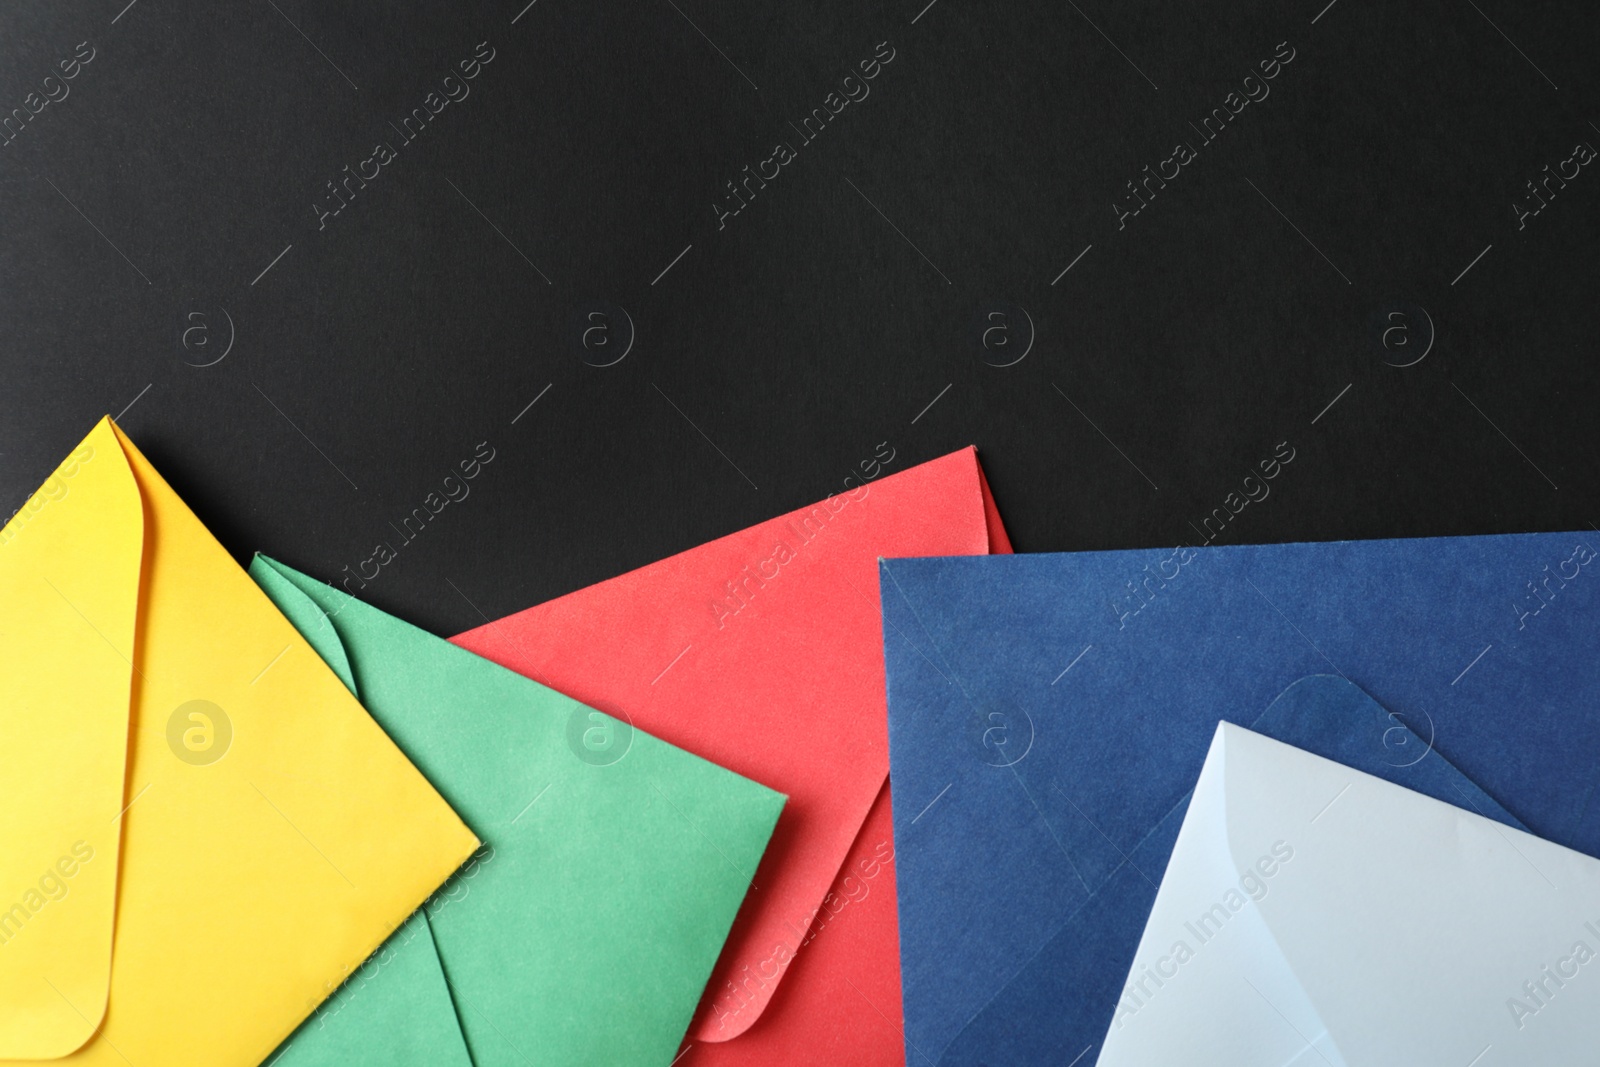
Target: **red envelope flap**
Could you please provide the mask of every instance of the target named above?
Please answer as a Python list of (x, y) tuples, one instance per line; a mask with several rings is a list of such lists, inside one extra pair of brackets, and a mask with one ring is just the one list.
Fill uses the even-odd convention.
[[(777, 995), (759, 1014), (759, 1024), (744, 1031), (736, 1041), (704, 1042), (693, 1034), (673, 1067), (838, 1067), (844, 1065), (903, 1067), (907, 1061), (902, 1019), (895, 867), (890, 786), (886, 783), (862, 828)], [(728, 1010), (740, 1017), (755, 1007), (727, 1003)]]
[(989, 554), (1013, 554), (1013, 548), (1007, 532), (1004, 527), (985, 474), (980, 463), (978, 471), (984, 506), (986, 523), (989, 540)]
[(727, 1041), (758, 1019), (817, 914), (888, 774), (885, 687), (876, 573), (878, 557), (984, 554), (991, 550), (991, 523), (1008, 550), (973, 448), (967, 448), (457, 636), (455, 643), (790, 796), (709, 984), (693, 1039)]

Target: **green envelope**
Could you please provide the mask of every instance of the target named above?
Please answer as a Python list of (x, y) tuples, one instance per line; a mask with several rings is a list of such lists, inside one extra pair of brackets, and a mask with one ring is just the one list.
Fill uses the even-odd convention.
[(478, 853), (267, 1060), (274, 1067), (331, 1067), (366, 1062), (434, 1067), (526, 1067), (543, 1064), (665, 1067), (673, 1060), (786, 798), (440, 639), (259, 554), (249, 573), (483, 842)]

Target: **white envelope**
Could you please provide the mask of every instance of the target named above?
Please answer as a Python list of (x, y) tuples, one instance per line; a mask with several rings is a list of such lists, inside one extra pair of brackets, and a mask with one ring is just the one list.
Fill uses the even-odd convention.
[(1600, 861), (1224, 722), (1213, 740), (1100, 1056), (1098, 1067), (1369, 1067), (1495, 1067), (1596, 1063), (1600, 1047)]

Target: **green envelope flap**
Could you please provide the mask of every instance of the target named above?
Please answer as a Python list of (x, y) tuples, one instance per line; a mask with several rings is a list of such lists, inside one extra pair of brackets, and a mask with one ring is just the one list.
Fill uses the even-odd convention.
[(398, 929), (347, 981), (306, 1020), (267, 1063), (271, 1067), (348, 1067), (353, 1064), (382, 1064), (400, 1067), (474, 1067), (449, 993), (426, 916), (420, 910)]
[[(606, 1065), (663, 1065), (673, 1059), (784, 802), (781, 795), (444, 641), (281, 564), (258, 556), (250, 571), (274, 600), (289, 600), (276, 577), (313, 602), (336, 637), (364, 706), (486, 844), (479, 860), (434, 896), (426, 911), (476, 1067), (522, 1067), (531, 1062)], [(298, 624), (310, 619), (303, 606), (288, 615)]]
[[(473, 1067), (426, 915), (421, 910), (413, 915), (366, 961), (341, 984), (268, 1060), (270, 1067), (343, 1067), (355, 1063), (382, 1063), (406, 1067)], [(249, 574), (358, 700), (361, 696), (343, 644), (325, 611), (263, 557), (256, 556)], [(476, 857), (432, 898), (454, 893), (454, 884), (472, 871)]]
[(280, 565), (258, 553), (253, 559), (249, 571), (250, 576), (268, 595), (282, 614), (286, 617), (358, 700), (361, 695), (343, 644), (328, 615), (313, 599), (302, 592), (288, 576), (277, 569)]

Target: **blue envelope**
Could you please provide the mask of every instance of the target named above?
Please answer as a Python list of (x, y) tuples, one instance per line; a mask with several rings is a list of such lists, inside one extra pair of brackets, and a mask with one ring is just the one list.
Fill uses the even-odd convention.
[[(882, 570), (907, 1059), (922, 1064), (1091, 1063), (1108, 1024), (1216, 723), (1224, 719), (1503, 821), (1509, 808), (1533, 833), (1591, 854), (1600, 853), (1600, 806), (1591, 803), (1600, 768), (1600, 665), (1593, 653), (1600, 570), (1592, 536), (1554, 534), (883, 562)], [(1337, 681), (1292, 683), (1319, 673)]]

